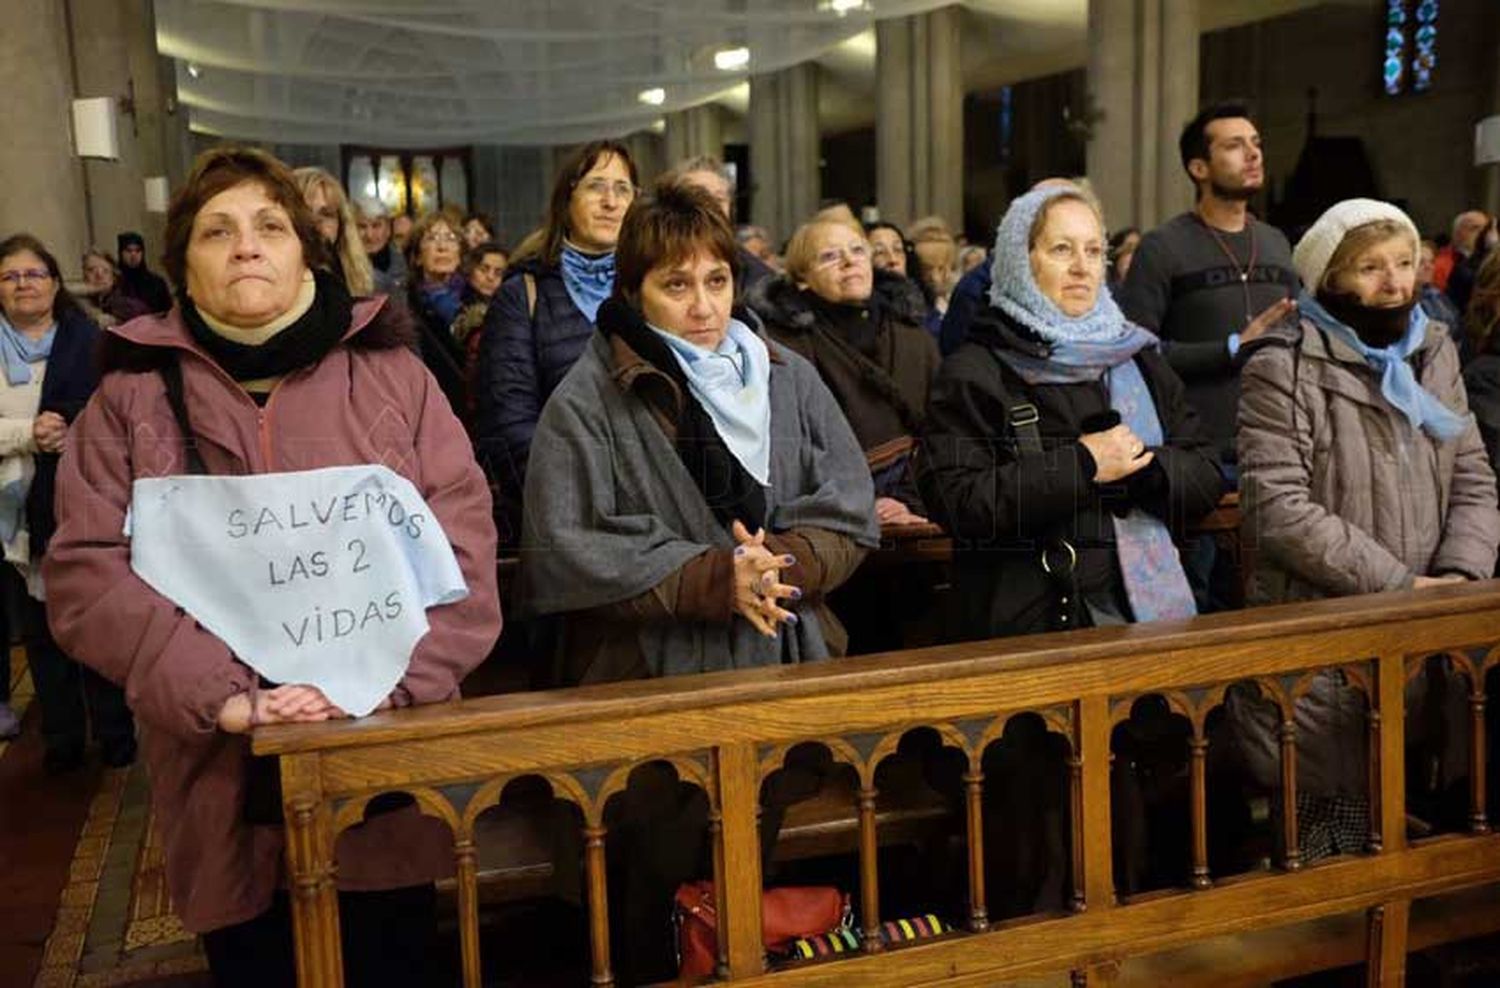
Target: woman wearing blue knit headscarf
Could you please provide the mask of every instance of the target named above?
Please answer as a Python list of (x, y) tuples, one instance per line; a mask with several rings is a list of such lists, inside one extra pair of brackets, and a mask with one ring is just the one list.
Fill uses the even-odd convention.
[[(1073, 184), (1052, 182), (1013, 201), (997, 230), (989, 304), (977, 313), (965, 343), (945, 361), (930, 400), (917, 474), (927, 511), (953, 535), (955, 589), (969, 638), (1019, 634), (1086, 626), (1191, 617), (1196, 609), (1172, 535), (1214, 507), (1224, 486), (1210, 447), (1199, 438), (1196, 416), (1185, 401), (1183, 385), (1158, 351), (1154, 335), (1126, 321), (1103, 285), (1107, 247), (1097, 208)], [(1066, 869), (1066, 746), (1042, 730), (1018, 732), (985, 756), (987, 846), (1012, 849), (989, 867), (987, 886), (1004, 890), (1005, 902), (991, 903), (992, 917), (1058, 908)], [(1146, 882), (1146, 833), (1132, 813), (1121, 811), (1122, 890), (1137, 890)], [(1171, 806), (1147, 800), (1147, 811), (1170, 817)], [(1135, 762), (1139, 747), (1128, 747), (1119, 765)]]
[[(1292, 254), (1303, 285), (1300, 324), (1268, 333), (1251, 347), (1241, 378), (1238, 436), (1244, 539), (1259, 549), (1247, 593), (1250, 603), (1273, 603), (1408, 589), (1489, 577), (1494, 571), (1500, 532), (1495, 479), (1468, 403), (1452, 334), (1416, 305), (1417, 230), (1402, 210), (1373, 199), (1350, 199), (1333, 206), (1307, 231)], [(1366, 700), (1333, 671), (1319, 675), (1296, 709), (1298, 833), (1303, 860), (1363, 849), (1367, 837)], [(1268, 790), (1279, 785), (1278, 715), (1270, 704), (1236, 694), (1230, 697), (1229, 720), (1252, 775)], [(1421, 788), (1435, 809), (1467, 770), (1466, 755), (1439, 750), (1435, 733), (1409, 720), (1407, 738), (1431, 737), (1438, 771), (1429, 764), (1408, 788), (1408, 811), (1424, 817)], [(1424, 675), (1409, 688), (1409, 697), (1425, 694), (1424, 712), (1448, 706), (1463, 721), (1467, 691), (1452, 679)]]
[(1182, 384), (1160, 355), (1153, 334), (1127, 321), (1103, 286), (1107, 248), (1098, 210), (1075, 185), (1050, 183), (1015, 200), (1000, 223), (995, 246), (990, 305), (977, 316), (967, 341), (944, 365), (930, 401), (920, 469), (921, 490), (930, 514), (954, 536), (957, 588), (971, 638), (1083, 626), (1190, 617), (1196, 611), (1173, 540), (1173, 532), (1214, 508), (1223, 480), (1198, 435), (1196, 416), (1184, 401)]

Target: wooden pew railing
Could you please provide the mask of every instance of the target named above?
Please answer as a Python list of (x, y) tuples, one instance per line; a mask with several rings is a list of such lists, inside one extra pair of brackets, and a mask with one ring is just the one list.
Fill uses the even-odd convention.
[[(260, 728), (253, 750), (281, 758), (299, 984), (342, 985), (333, 842), (379, 792), (404, 791), (455, 834), (461, 962), (465, 988), (481, 985), (474, 823), (512, 779), (538, 775), (581, 813), (594, 985), (612, 985), (606, 900), (605, 804), (642, 762), (666, 760), (707, 794), (721, 932), (719, 977), (736, 983), (804, 986), (993, 985), (1017, 978), (1072, 972), (1072, 984), (1110, 984), (1133, 959), (1189, 948), (1217, 938), (1365, 915), (1362, 931), (1370, 984), (1402, 984), (1413, 902), (1500, 881), (1500, 836), (1489, 833), (1485, 786), (1485, 677), (1500, 661), (1500, 581), (1248, 611), (1168, 623), (973, 643), (819, 664), (486, 698), (378, 715), (357, 722)], [(866, 939), (866, 954), (770, 970), (762, 951), (757, 821), (761, 784), (793, 745), (816, 740), (855, 771), (861, 886), (853, 891), (864, 928), (879, 926), (876, 770), (908, 731), (931, 728), (964, 757), (969, 864), (963, 931), (882, 951), (878, 936)], [(993, 924), (987, 914), (983, 838), (983, 756), (1013, 716), (1035, 712), (1068, 743), (1073, 887), (1067, 912)], [(1138, 698), (1157, 694), (1191, 723), (1189, 887), (1123, 900), (1114, 891), (1111, 816), (1111, 734)], [(1283, 840), (1271, 870), (1224, 878), (1209, 871), (1205, 721), (1233, 682), (1253, 681), (1281, 710)], [(1295, 704), (1317, 670), (1338, 668), (1368, 697), (1370, 832), (1366, 852), (1307, 864), (1297, 846)], [(1404, 688), (1428, 656), (1445, 654), (1470, 686), (1469, 832), (1409, 842), (1406, 823)]]

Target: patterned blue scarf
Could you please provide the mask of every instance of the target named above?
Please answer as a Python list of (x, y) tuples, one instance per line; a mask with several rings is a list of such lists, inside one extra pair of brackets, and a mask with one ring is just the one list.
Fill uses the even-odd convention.
[(1389, 403), (1403, 414), (1414, 428), (1422, 429), (1435, 439), (1445, 442), (1458, 438), (1467, 429), (1468, 419), (1458, 415), (1420, 385), (1408, 358), (1420, 348), (1426, 337), (1428, 318), (1420, 305), (1412, 307), (1408, 329), (1401, 340), (1385, 348), (1371, 348), (1361, 341), (1353, 329), (1340, 322), (1312, 295), (1304, 290), (1298, 300), (1299, 311), (1332, 336), (1336, 337), (1360, 354), (1370, 367), (1379, 373), (1381, 393)]
[(561, 254), (561, 272), (565, 287), (571, 299), (591, 323), (596, 323), (599, 306), (612, 294), (615, 278), (615, 257), (613, 251), (600, 255), (590, 255), (565, 242)]
[(456, 273), (441, 282), (423, 284), (419, 290), (423, 301), (439, 319), (441, 325), (450, 326), (461, 307), (465, 282), (462, 275)]
[(49, 359), (57, 327), (55, 321), (40, 338), (34, 340), (15, 328), (0, 314), (0, 357), (3, 361), (6, 378), (10, 385), (17, 386), (30, 383), (32, 379), (31, 365)]
[[(1045, 357), (1003, 348), (997, 353), (1029, 386), (1091, 382), (1106, 376), (1111, 406), (1148, 448), (1160, 447), (1166, 439), (1150, 390), (1133, 356), (1158, 340), (1152, 333), (1128, 322), (1102, 283), (1093, 309), (1080, 317), (1069, 317), (1039, 290), (1031, 271), (1028, 238), (1034, 220), (1051, 200), (1070, 191), (1067, 187), (1045, 187), (1013, 200), (997, 231), (990, 296), (992, 305), (1046, 343)], [(1136, 621), (1184, 618), (1197, 614), (1193, 596), (1168, 528), (1158, 517), (1134, 508), (1124, 516), (1113, 516), (1117, 555), (1128, 601)]]
[(768, 346), (738, 319), (730, 319), (724, 340), (716, 350), (710, 351), (671, 333), (651, 327), (666, 343), (685, 375), (689, 387), (710, 419), (725, 445), (750, 475), (762, 486), (769, 486), (770, 446), (770, 367)]

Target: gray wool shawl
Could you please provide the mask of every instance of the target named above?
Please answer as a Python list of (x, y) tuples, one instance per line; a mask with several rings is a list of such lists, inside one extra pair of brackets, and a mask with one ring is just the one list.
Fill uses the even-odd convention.
[[(718, 523), (662, 428), (642, 401), (623, 391), (612, 377), (610, 347), (602, 334), (595, 334), (581, 357), (551, 396), (538, 422), (527, 471), (519, 584), (519, 611), (525, 616), (578, 612), (627, 600), (646, 592), (706, 549), (734, 546), (732, 535)], [(772, 443), (766, 526), (772, 533), (800, 527), (818, 527), (872, 548), (879, 544), (872, 481), (863, 453), (836, 402), (809, 362), (770, 342), (773, 358), (770, 381)], [(830, 656), (814, 610), (802, 607), (797, 624), (783, 624), (778, 641), (762, 636), (736, 614), (728, 624), (685, 621), (641, 624), (640, 645), (654, 675), (674, 675), (818, 660)]]

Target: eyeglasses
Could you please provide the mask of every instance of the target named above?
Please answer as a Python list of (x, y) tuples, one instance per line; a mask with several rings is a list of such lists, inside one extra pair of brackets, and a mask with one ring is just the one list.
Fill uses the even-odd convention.
[(606, 195), (612, 192), (616, 199), (628, 202), (633, 200), (637, 193), (637, 189), (633, 184), (623, 181), (617, 181), (611, 182), (601, 178), (597, 178), (578, 183), (574, 186), (582, 191), (586, 196), (597, 199), (604, 199)]
[(452, 232), (446, 230), (430, 231), (421, 238), (421, 244), (427, 244), (440, 245), (444, 244), (455, 245), (459, 243), (459, 238)]
[(821, 269), (835, 266), (845, 259), (856, 263), (870, 257), (870, 248), (865, 243), (855, 243), (842, 247), (832, 247), (819, 251), (815, 256), (815, 267)]
[(51, 274), (47, 269), (20, 269), (0, 273), (0, 281), (8, 285), (17, 285), (27, 281), (43, 281), (50, 280)]

